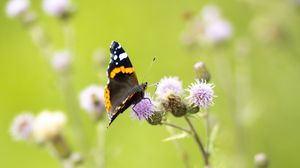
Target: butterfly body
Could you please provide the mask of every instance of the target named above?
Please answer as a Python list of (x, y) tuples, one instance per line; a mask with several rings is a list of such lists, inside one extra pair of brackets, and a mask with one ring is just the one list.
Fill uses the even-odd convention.
[(119, 114), (124, 112), (129, 106), (136, 104), (144, 98), (144, 93), (147, 87), (147, 83), (139, 84), (133, 67), (129, 58), (127, 54), (119, 43), (115, 41), (113, 41), (110, 48), (111, 57), (107, 72), (108, 81), (104, 91), (105, 105), (107, 111), (110, 119), (109, 125), (114, 121)]

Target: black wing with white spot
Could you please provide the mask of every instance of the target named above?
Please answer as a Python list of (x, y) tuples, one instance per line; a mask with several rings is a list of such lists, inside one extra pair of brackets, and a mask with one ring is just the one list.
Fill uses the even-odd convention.
[(124, 68), (132, 68), (132, 65), (130, 60), (127, 54), (122, 47), (121, 44), (115, 41), (114, 40), (111, 44), (110, 49), (111, 56), (110, 61), (108, 68), (108, 74), (110, 74), (114, 69), (119, 67), (124, 66)]
[(119, 43), (115, 41), (113, 41), (110, 47), (111, 56), (110, 61), (107, 72), (108, 80), (105, 90), (105, 102), (106, 108), (110, 118), (110, 125), (116, 117), (121, 113), (127, 109), (134, 101), (133, 99), (135, 95), (135, 88), (139, 86), (137, 78), (133, 67), (129, 58), (127, 54)]

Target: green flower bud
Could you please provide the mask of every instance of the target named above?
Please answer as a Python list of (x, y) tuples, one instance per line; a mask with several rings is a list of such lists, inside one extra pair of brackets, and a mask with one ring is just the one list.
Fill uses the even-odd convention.
[(187, 112), (187, 108), (185, 104), (182, 100), (181, 97), (175, 94), (171, 91), (168, 91), (163, 97), (161, 103), (163, 107), (166, 111), (171, 112), (175, 117), (179, 117), (184, 116)]
[(200, 109), (199, 106), (196, 106), (192, 104), (192, 105), (188, 107), (188, 113), (193, 114), (194, 114), (198, 113)]
[(159, 112), (157, 111), (155, 112), (147, 119), (148, 123), (152, 125), (156, 125), (161, 124), (161, 123), (163, 116), (162, 112)]
[(204, 62), (199, 61), (199, 63), (198, 61), (195, 65), (194, 63), (194, 67), (196, 78), (197, 79), (201, 81), (203, 80), (204, 81), (209, 82), (209, 81), (211, 77), (209, 71), (208, 71)]

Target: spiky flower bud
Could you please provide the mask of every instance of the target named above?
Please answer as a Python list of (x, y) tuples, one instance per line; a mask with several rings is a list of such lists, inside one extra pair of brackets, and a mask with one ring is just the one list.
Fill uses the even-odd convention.
[(173, 91), (170, 90), (166, 93), (165, 93), (161, 100), (161, 104), (165, 110), (166, 111), (171, 112), (175, 117), (179, 117), (184, 116), (187, 112), (187, 108), (185, 104), (182, 100), (180, 96), (176, 95)]
[(162, 119), (163, 117), (163, 113), (158, 111), (155, 112), (147, 119), (148, 123), (152, 125), (156, 125), (161, 124)]
[(211, 76), (210, 75), (209, 71), (208, 71), (204, 62), (199, 61), (199, 63), (198, 61), (195, 65), (194, 63), (194, 67), (196, 78), (197, 79), (201, 81), (201, 80), (209, 82)]
[(193, 105), (188, 106), (188, 111), (187, 109), (188, 113), (193, 114), (198, 113), (200, 109), (199, 106), (196, 106), (192, 104)]
[(60, 135), (52, 139), (51, 143), (53, 147), (54, 148), (56, 153), (59, 158), (63, 158), (65, 159), (70, 157), (71, 153), (71, 151), (67, 143), (66, 143), (64, 138)]

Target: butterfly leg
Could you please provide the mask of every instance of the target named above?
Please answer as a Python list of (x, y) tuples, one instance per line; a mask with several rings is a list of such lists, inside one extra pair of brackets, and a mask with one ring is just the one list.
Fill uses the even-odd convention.
[(136, 104), (134, 104), (132, 108), (133, 111), (140, 120), (140, 118), (138, 114), (134, 108), (135, 108)]

